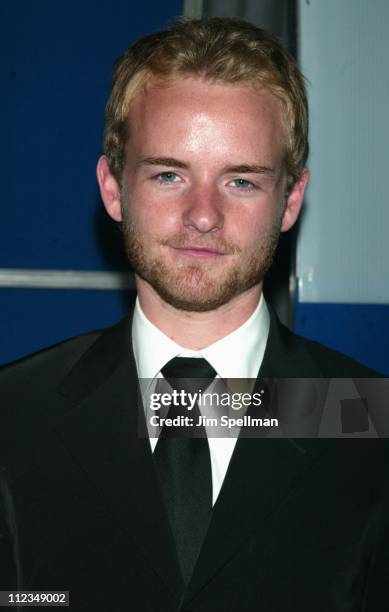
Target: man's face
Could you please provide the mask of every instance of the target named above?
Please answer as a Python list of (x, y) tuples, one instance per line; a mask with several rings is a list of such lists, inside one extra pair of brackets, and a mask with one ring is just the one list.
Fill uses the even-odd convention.
[(267, 90), (247, 85), (214, 84), (197, 78), (184, 78), (166, 87), (151, 87), (136, 97), (130, 111), (130, 137), (121, 193), (121, 210), (126, 251), (140, 283), (146, 283), (166, 302), (177, 308), (192, 311), (206, 311), (216, 309), (261, 282), (271, 263), (281, 230), (289, 229), (298, 213), (291, 215), (285, 194), (286, 178), (284, 165), (285, 133), (281, 103)]

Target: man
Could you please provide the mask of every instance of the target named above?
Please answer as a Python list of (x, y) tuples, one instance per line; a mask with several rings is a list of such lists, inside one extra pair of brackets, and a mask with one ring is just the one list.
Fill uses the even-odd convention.
[(141, 39), (126, 52), (117, 65), (106, 114), (105, 153), (98, 162), (97, 174), (103, 201), (109, 215), (122, 225), (126, 251), (136, 275), (138, 298), (128, 317), (111, 329), (81, 336), (7, 368), (1, 373), (1, 470), (0, 582), (2, 590), (69, 590), (72, 610), (200, 611), (382, 610), (386, 582), (387, 484), (385, 457), (380, 440), (331, 440), (255, 438), (236, 438), (170, 437), (164, 425), (150, 438), (144, 436), (145, 408), (139, 400), (138, 381), (149, 381), (154, 392), (166, 383), (172, 393), (176, 378), (207, 379), (204, 390), (221, 379), (254, 379), (285, 378), (368, 377), (375, 374), (344, 356), (293, 335), (281, 325), (262, 297), (262, 285), (281, 232), (288, 231), (298, 219), (307, 182), (307, 107), (303, 79), (295, 63), (270, 34), (238, 19), (215, 19), (184, 20), (165, 31)]

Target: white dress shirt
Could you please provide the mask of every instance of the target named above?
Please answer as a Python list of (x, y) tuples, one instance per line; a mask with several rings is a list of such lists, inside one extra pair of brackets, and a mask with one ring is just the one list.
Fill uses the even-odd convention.
[[(258, 304), (252, 315), (236, 330), (200, 351), (189, 350), (179, 345), (163, 333), (146, 318), (137, 299), (135, 307), (132, 328), (132, 341), (138, 376), (140, 380), (142, 393), (145, 392), (145, 386), (142, 387), (142, 380), (149, 381), (162, 377), (161, 370), (165, 364), (175, 357), (188, 357), (205, 358), (217, 373), (217, 377), (225, 379), (237, 378), (256, 379), (262, 362), (270, 328), (270, 315), (265, 301), (262, 294)], [(211, 459), (213, 498), (214, 505), (220, 492), (237, 439), (236, 436), (228, 438), (208, 438)], [(154, 451), (158, 437), (151, 437), (150, 442), (152, 451)]]

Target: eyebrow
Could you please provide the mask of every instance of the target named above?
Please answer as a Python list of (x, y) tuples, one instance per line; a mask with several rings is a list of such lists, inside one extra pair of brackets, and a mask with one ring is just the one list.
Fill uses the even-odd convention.
[[(223, 173), (252, 174), (262, 174), (274, 176), (275, 172), (274, 168), (266, 166), (252, 164), (240, 164), (238, 165), (225, 166), (223, 169)], [(136, 165), (139, 167), (144, 165), (159, 166), (174, 168), (188, 169), (189, 165), (186, 163), (177, 159), (168, 157), (144, 157), (138, 161)]]
[(224, 170), (225, 173), (232, 173), (243, 174), (247, 173), (258, 174), (265, 174), (273, 176), (275, 173), (275, 169), (270, 167), (259, 165), (240, 164), (242, 165), (234, 165), (225, 167)]
[(186, 163), (176, 159), (168, 157), (146, 157), (141, 159), (137, 162), (136, 166), (151, 165), (155, 165), (168, 167), (172, 167), (184, 169), (188, 169), (190, 167)]

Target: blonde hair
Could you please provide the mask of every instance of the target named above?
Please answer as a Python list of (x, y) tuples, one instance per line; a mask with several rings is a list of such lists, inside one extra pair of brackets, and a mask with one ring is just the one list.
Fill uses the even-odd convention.
[(288, 177), (288, 189), (298, 179), (308, 157), (308, 109), (304, 78), (292, 56), (286, 51), (275, 37), (266, 31), (238, 18), (222, 18), (215, 17), (203, 19), (180, 18), (171, 28), (140, 38), (118, 59), (114, 72), (111, 93), (106, 107), (104, 141), (104, 150), (112, 172), (120, 185), (126, 158), (126, 146), (131, 133), (128, 118), (131, 102), (142, 87), (153, 77), (166, 82), (179, 76), (195, 76), (215, 82), (259, 84), (273, 93), (283, 103), (287, 131), (285, 161)]

